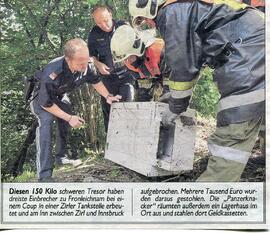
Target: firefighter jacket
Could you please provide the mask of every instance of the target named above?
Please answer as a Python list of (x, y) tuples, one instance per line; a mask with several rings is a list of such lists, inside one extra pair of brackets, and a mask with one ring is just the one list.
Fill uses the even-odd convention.
[(214, 76), (214, 80), (221, 94), (221, 98), (218, 104), (217, 115), (217, 126), (222, 126), (234, 123), (244, 122), (261, 116), (264, 112), (265, 98), (264, 87), (265, 89), (265, 53), (264, 49), (265, 41), (264, 34), (265, 28), (264, 24), (263, 13), (242, 3), (238, 3), (231, 0), (222, 0), (202, 1), (198, 0), (188, 1), (182, 0), (171, 3), (160, 9), (156, 18), (155, 17), (156, 24), (165, 42), (165, 55), (166, 61), (172, 70), (170, 81), (171, 98), (169, 102), (171, 111), (178, 114), (186, 110), (195, 84), (199, 75), (200, 70), (205, 63), (215, 69)]
[(130, 70), (135, 72), (139, 74), (139, 78), (143, 79), (148, 78), (158, 77), (161, 76), (164, 78), (168, 78), (170, 73), (170, 69), (166, 63), (165, 64), (164, 53), (164, 42), (161, 38), (157, 38), (153, 44), (146, 48), (145, 52), (141, 58), (138, 58), (136, 62), (131, 64), (127, 62), (125, 62), (125, 64)]
[(65, 93), (68, 93), (85, 83), (95, 84), (101, 81), (95, 73), (93, 69), (93, 66), (89, 65), (85, 73), (78, 72), (72, 73), (69, 68), (67, 63), (64, 57), (60, 57), (53, 60), (47, 65), (45, 67), (41, 75), (39, 82), (39, 88), (35, 92), (36, 97), (35, 101), (37, 101), (40, 106), (46, 107), (50, 107), (54, 104), (58, 104), (61, 99)]

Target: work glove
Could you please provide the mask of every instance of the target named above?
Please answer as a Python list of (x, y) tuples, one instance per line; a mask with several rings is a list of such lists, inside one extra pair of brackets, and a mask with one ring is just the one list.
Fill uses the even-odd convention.
[(169, 108), (171, 112), (178, 114), (185, 112), (187, 109), (187, 108), (189, 105), (190, 96), (180, 99), (172, 98), (174, 97), (170, 96), (168, 101), (169, 103)]
[(162, 94), (159, 99), (159, 102), (168, 103), (169, 101), (170, 96), (171, 98), (171, 93), (169, 92), (165, 92), (167, 93)]
[(167, 128), (171, 126), (174, 126), (175, 124), (175, 122), (174, 122), (178, 115), (178, 114), (173, 113), (168, 109), (167, 109), (163, 112), (162, 117), (162, 123), (165, 128)]
[(182, 113), (186, 111), (189, 104), (189, 102), (190, 96), (180, 99), (176, 99), (171, 96), (170, 95), (168, 99), (169, 105), (169, 109), (164, 112), (162, 116), (162, 123), (164, 127), (169, 127), (174, 125), (175, 124), (174, 122), (177, 117), (178, 116)]

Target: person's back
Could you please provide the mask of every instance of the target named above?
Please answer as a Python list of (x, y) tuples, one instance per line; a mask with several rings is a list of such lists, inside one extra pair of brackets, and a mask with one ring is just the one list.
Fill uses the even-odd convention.
[[(264, 25), (262, 13), (248, 7), (244, 4), (227, 5), (223, 4), (209, 4), (202, 1), (181, 1), (167, 6), (160, 10), (157, 16), (157, 24), (166, 44), (166, 58), (172, 69), (172, 78), (177, 82), (189, 82), (191, 87), (195, 83), (202, 65), (206, 64), (215, 69), (215, 79), (221, 95), (221, 99), (233, 95), (238, 95), (241, 100), (241, 94), (245, 94), (251, 92), (256, 96), (264, 91)], [(218, 114), (218, 125), (225, 125), (252, 119), (263, 113), (262, 102), (252, 98), (254, 102), (249, 100), (246, 107), (242, 100), (240, 105), (235, 104), (235, 114), (231, 114), (232, 109), (224, 109), (221, 105)], [(231, 0), (227, 3), (234, 3)], [(177, 21), (173, 20), (177, 17)]]

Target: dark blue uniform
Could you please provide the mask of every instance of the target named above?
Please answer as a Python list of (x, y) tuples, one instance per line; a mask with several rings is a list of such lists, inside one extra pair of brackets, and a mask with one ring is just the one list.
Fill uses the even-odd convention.
[[(39, 81), (39, 88), (33, 93), (34, 99), (31, 103), (31, 110), (38, 119), (39, 125), (36, 132), (37, 160), (37, 170), (38, 178), (41, 179), (52, 176), (52, 167), (51, 156), (52, 142), (51, 137), (52, 129), (51, 129), (55, 116), (43, 109), (42, 107), (50, 107), (55, 104), (64, 111), (70, 114), (72, 114), (70, 103), (66, 93), (70, 92), (79, 86), (85, 83), (97, 84), (100, 80), (95, 74), (89, 65), (86, 76), (79, 72), (75, 73), (71, 73), (71, 72), (64, 58), (65, 57), (59, 57), (50, 62), (44, 69)], [(56, 138), (56, 161), (64, 157), (66, 153), (67, 135), (68, 135), (69, 123), (59, 118), (55, 118), (58, 124)]]
[[(101, 29), (95, 25), (89, 34), (88, 39), (88, 45), (90, 56), (94, 56), (101, 62), (107, 65), (110, 69), (110, 75), (100, 75), (101, 79), (105, 86), (111, 94), (116, 95), (118, 94), (122, 96), (121, 101), (134, 101), (135, 94), (134, 85), (134, 80), (131, 74), (127, 69), (122, 63), (116, 63), (114, 64), (111, 52), (110, 45), (111, 40), (113, 33), (117, 27), (125, 24), (125, 21), (114, 21), (114, 29), (110, 32), (106, 32)], [(104, 119), (105, 128), (107, 132), (110, 110), (110, 106), (104, 97), (101, 97), (101, 101)], [(121, 41), (118, 42), (121, 43)]]

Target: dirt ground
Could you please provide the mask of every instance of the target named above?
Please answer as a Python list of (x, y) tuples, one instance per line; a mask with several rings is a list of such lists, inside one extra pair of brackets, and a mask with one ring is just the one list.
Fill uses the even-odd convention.
[[(207, 139), (211, 133), (215, 130), (215, 121), (207, 119), (199, 119), (197, 124), (194, 164), (194, 169), (187, 172), (181, 172), (177, 175), (165, 177), (156, 177), (152, 178), (144, 176), (124, 167), (105, 159), (103, 154), (91, 157), (84, 161), (83, 164), (76, 168), (68, 167), (64, 167), (57, 169), (54, 175), (56, 182), (194, 182), (206, 168), (208, 160)], [(256, 182), (265, 181), (265, 165), (264, 156), (262, 156), (258, 144), (257, 144), (249, 161), (242, 175), (241, 180), (242, 181)]]

